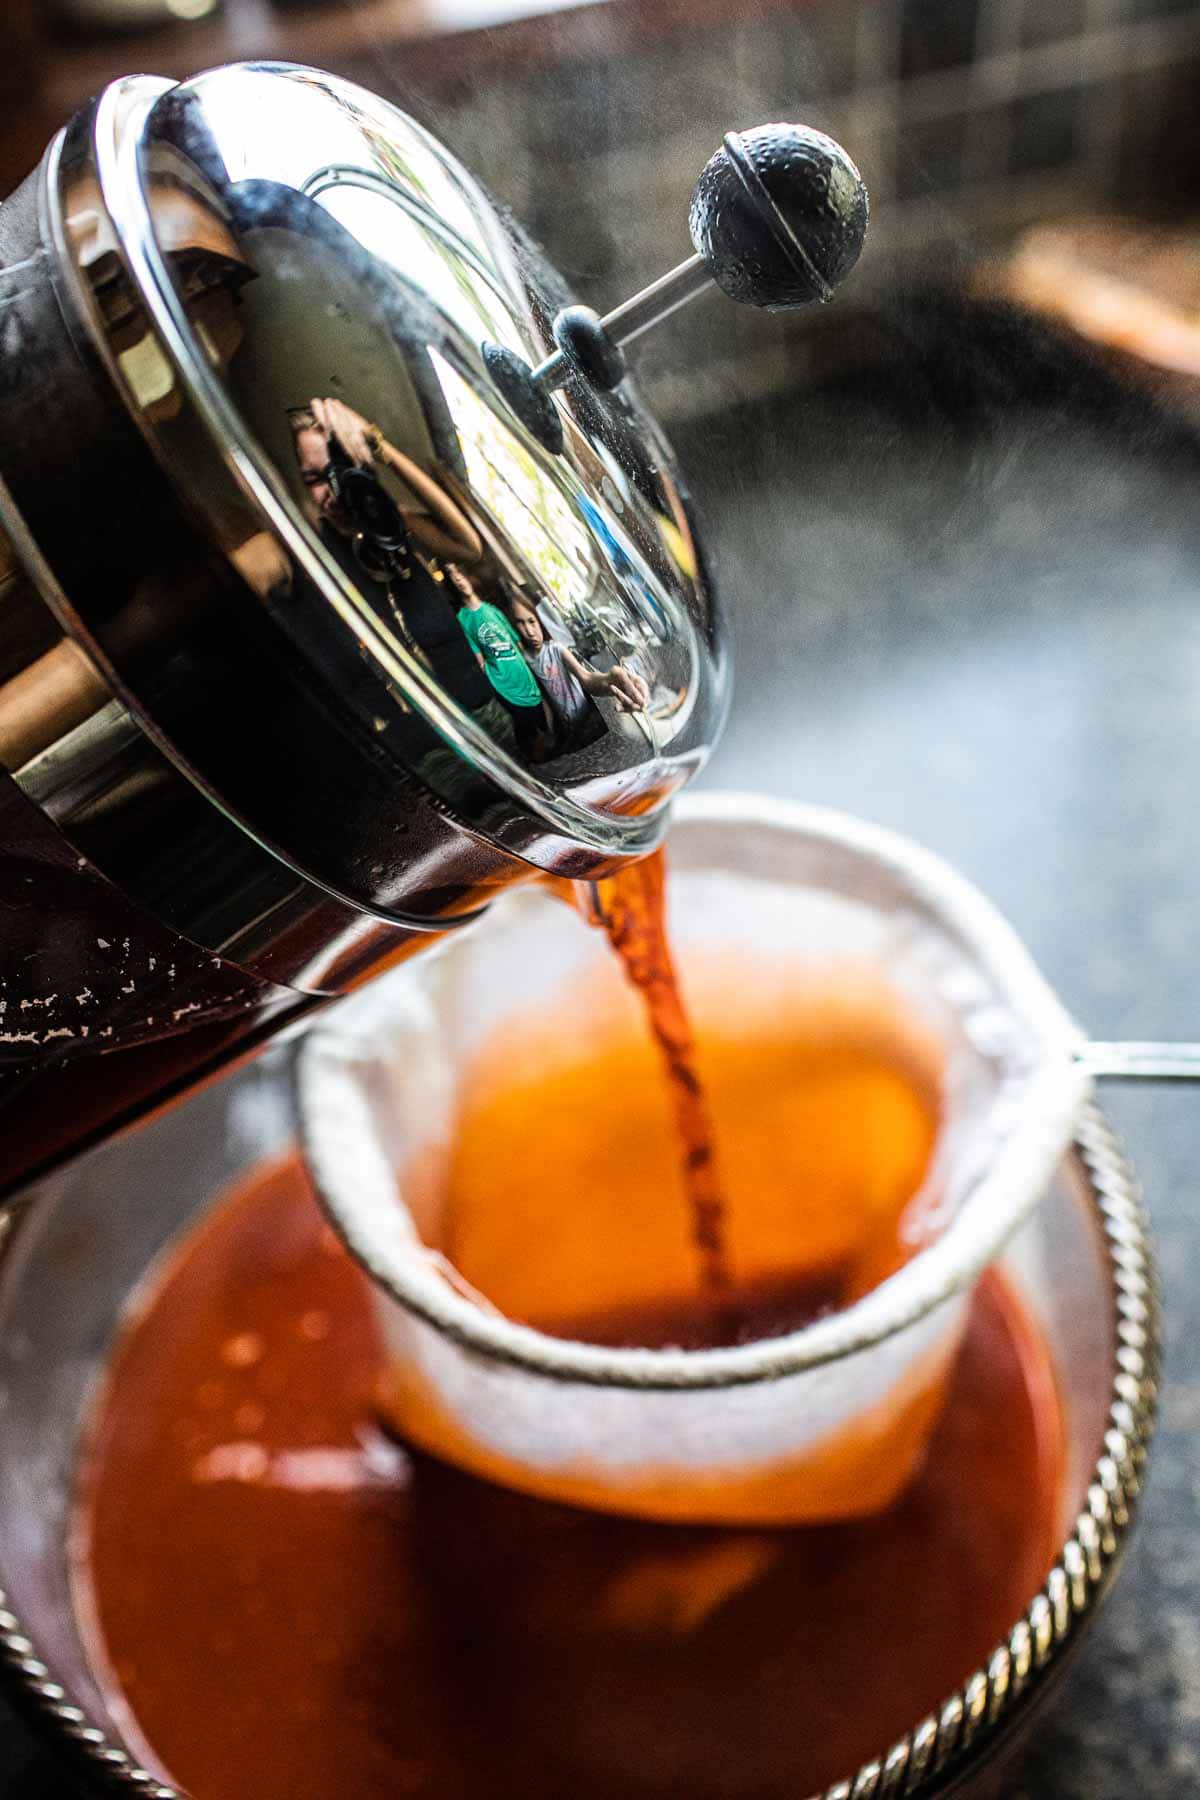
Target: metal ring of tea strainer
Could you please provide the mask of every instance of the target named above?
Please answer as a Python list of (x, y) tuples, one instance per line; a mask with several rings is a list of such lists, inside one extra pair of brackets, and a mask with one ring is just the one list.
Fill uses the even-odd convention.
[[(845, 1309), (778, 1337), (707, 1350), (613, 1348), (550, 1335), (479, 1304), (448, 1277), (436, 1233), (428, 1240), (406, 1204), (404, 1168), (417, 1166), (426, 1185), (454, 1128), (456, 1060), (470, 1069), (479, 1007), (454, 1010), (453, 994), (480, 995), (495, 989), (499, 966), (559, 968), (574, 919), (536, 892), (504, 901), (490, 921), (420, 971), (405, 971), (354, 999), (308, 1035), (296, 1058), (300, 1128), (315, 1186), (341, 1237), (376, 1281), (380, 1321), (398, 1377), (395, 1421), (421, 1446), (483, 1476), (531, 1491), (645, 1517), (777, 1525), (850, 1515), (867, 1506), (864, 1469), (893, 1464), (897, 1492), (908, 1466), (887, 1418), (941, 1377), (958, 1342), (969, 1288), (1035, 1210), (1068, 1146), (1090, 1089), (1086, 1044), (1008, 926), (962, 877), (904, 839), (837, 814), (746, 796), (705, 796), (682, 806), (673, 840), (674, 935), (687, 982), (689, 928), (709, 942), (745, 941), (783, 968), (802, 956), (833, 970), (857, 958), (878, 968), (946, 1046), (939, 1143), (916, 1206), (936, 1208), (937, 1222), (907, 1265)], [(831, 1503), (827, 1475), (803, 1471), (866, 1417), (858, 1476), (840, 1475), (842, 1502)], [(547, 974), (520, 996), (530, 1009), (554, 1018), (564, 977)], [(446, 1021), (472, 1021), (469, 1049)]]

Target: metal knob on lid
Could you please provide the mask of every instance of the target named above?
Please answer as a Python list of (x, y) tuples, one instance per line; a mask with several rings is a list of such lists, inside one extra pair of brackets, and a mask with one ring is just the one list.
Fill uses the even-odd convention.
[(842, 147), (823, 133), (804, 125), (773, 123), (743, 133), (729, 132), (701, 173), (692, 198), (688, 223), (696, 254), (602, 317), (589, 307), (566, 307), (553, 321), (556, 351), (532, 370), (495, 345), (484, 347), (490, 373), (516, 411), (552, 450), (559, 446), (559, 424), (546, 396), (576, 374), (601, 391), (616, 388), (626, 375), (623, 347), (715, 284), (731, 300), (770, 311), (792, 310), (816, 301), (827, 302), (859, 258), (868, 223), (868, 198), (860, 173)]

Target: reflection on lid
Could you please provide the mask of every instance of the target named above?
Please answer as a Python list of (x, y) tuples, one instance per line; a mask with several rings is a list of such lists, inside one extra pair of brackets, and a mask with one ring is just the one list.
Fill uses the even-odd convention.
[[(467, 174), (412, 120), (356, 89), (306, 71), (245, 68), (220, 71), (173, 90), (153, 107), (141, 158), (141, 180), (161, 253), (224, 407), (231, 404), (242, 443), (234, 464), (246, 508), (258, 506), (275, 554), (242, 559), (253, 591), (382, 754), (392, 754), (450, 799), (482, 770), (536, 809), (560, 793), (578, 806), (615, 817), (658, 804), (702, 761), (721, 721), (724, 664), (687, 514), (660, 437), (628, 392), (608, 396), (571, 384), (553, 398), (564, 432), (559, 456), (530, 434), (488, 378), (481, 353), (485, 341), (536, 361), (549, 344), (548, 321), (567, 296), (563, 284)], [(129, 374), (161, 413), (169, 398), (152, 390), (157, 368)]]
[(449, 405), (472, 484), (512, 543), (521, 545), (523, 553), (559, 605), (568, 611), (591, 594), (597, 582), (596, 547), (547, 467), (539, 465), (509, 424), (499, 418), (487, 398), (482, 397), (433, 349), (429, 353)]

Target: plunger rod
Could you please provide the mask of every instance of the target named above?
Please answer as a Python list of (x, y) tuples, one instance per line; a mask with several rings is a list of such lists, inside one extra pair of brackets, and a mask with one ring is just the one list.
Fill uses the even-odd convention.
[[(655, 325), (714, 285), (706, 259), (696, 254), (632, 296), (601, 319), (601, 326), (616, 345), (623, 346)], [(571, 373), (572, 362), (560, 349), (532, 371), (533, 380), (546, 392), (561, 386)]]

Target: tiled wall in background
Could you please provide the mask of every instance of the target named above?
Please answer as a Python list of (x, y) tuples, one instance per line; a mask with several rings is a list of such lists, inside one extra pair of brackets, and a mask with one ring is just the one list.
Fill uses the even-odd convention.
[[(1028, 222), (1106, 208), (1177, 216), (1200, 204), (1200, 7), (1171, 0), (744, 0), (726, 21), (687, 30), (676, 24), (632, 53), (611, 55), (602, 5), (581, 18), (573, 59), (438, 100), (435, 122), (532, 226), (589, 301), (603, 308), (690, 252), (685, 216), (694, 178), (727, 127), (797, 115), (838, 135), (862, 166), (874, 207), (868, 251), (848, 291), (869, 307), (873, 293), (899, 278), (949, 273)], [(661, 411), (675, 417), (800, 380), (812, 350), (812, 330), (713, 300), (700, 302), (638, 349), (639, 374)]]
[(284, 7), (265, 0), (228, 0), (209, 22), (135, 38), (36, 49), (34, 25), (47, 15), (41, 0), (0, 0), (0, 90), (13, 81), (0, 138), (11, 184), (20, 180), (70, 111), (132, 65), (182, 77), (217, 61), (263, 57), (314, 63), (362, 81), (424, 116), (530, 225), (592, 304), (609, 305), (690, 252), (685, 219), (694, 178), (729, 126), (799, 116), (838, 135), (860, 163), (872, 194), (873, 222), (865, 256), (837, 308), (793, 320), (766, 318), (714, 297), (696, 304), (637, 347), (637, 370), (663, 415), (681, 417), (800, 382), (846, 348), (840, 323), (856, 300), (864, 313), (896, 279), (951, 275), (1024, 224), (1103, 209), (1200, 216), (1200, 0), (309, 0)]

